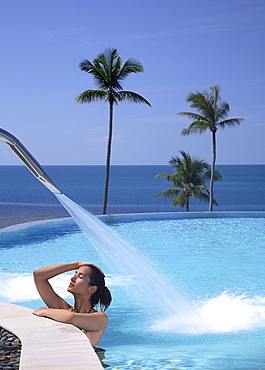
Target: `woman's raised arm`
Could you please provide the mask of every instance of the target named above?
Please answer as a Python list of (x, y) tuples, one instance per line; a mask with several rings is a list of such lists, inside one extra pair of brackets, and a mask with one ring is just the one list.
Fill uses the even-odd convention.
[(58, 264), (42, 267), (34, 271), (33, 273), (35, 284), (40, 295), (42, 299), (49, 308), (69, 309), (70, 306), (65, 300), (55, 293), (51, 285), (48, 280), (62, 273), (80, 268), (81, 262), (77, 261), (73, 262)]

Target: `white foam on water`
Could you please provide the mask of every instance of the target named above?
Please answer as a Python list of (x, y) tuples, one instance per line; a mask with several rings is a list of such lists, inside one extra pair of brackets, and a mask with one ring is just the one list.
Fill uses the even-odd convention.
[[(173, 314), (165, 319), (155, 320), (151, 328), (152, 331), (169, 333), (197, 335), (209, 333), (227, 333), (250, 330), (254, 330), (260, 328), (265, 327), (265, 297), (257, 296), (249, 298), (245, 295), (237, 295), (227, 292), (225, 292), (216, 297), (193, 303), (194, 307), (197, 307), (200, 319), (191, 311), (187, 311), (185, 315)], [(0, 301), (16, 303), (30, 301), (39, 299), (39, 295), (35, 286), (32, 275), (28, 273), (21, 274), (0, 272), (1, 283), (0, 292)], [(67, 273), (62, 275), (55, 277), (50, 280), (51, 284), (56, 292), (65, 299), (72, 299), (72, 295), (66, 291), (71, 277), (71, 273)], [(132, 290), (136, 280), (131, 276), (106, 276), (107, 285), (111, 287), (125, 287)]]
[(220, 295), (205, 302), (199, 309), (200, 313), (212, 332), (228, 332), (253, 329), (261, 327), (265, 327), (265, 297), (255, 296), (257, 297), (249, 298), (244, 295), (236, 295), (226, 292), (225, 292)]
[(31, 274), (27, 274), (5, 273), (1, 273), (0, 276), (1, 281), (0, 292), (0, 301), (10, 302), (14, 302), (14, 303), (38, 299), (39, 297), (38, 293), (34, 284)]
[[(16, 303), (30, 301), (39, 299), (40, 297), (34, 283), (33, 277), (31, 273), (26, 273), (22, 274), (6, 272), (1, 272), (0, 275), (1, 284), (0, 289), (0, 301)], [(70, 273), (66, 273), (55, 277), (49, 280), (53, 288), (62, 298), (67, 299), (72, 298), (72, 296), (67, 290), (72, 274)], [(111, 287), (117, 286), (121, 286), (133, 284), (132, 279), (129, 277), (118, 276), (112, 277), (106, 276), (106, 284)]]
[[(0, 301), (16, 303), (28, 301), (35, 300), (40, 298), (37, 290), (35, 286), (32, 274), (28, 273), (21, 274), (15, 273), (5, 273), (1, 272), (0, 275), (1, 282), (0, 293)], [(65, 275), (61, 275), (50, 280), (51, 284), (56, 292), (64, 298), (67, 298), (71, 296), (66, 290), (69, 283), (69, 278)]]
[(192, 334), (194, 335), (210, 333), (227, 333), (253, 330), (265, 327), (265, 297), (257, 296), (249, 299), (246, 295), (237, 295), (225, 292), (216, 297), (208, 299), (202, 302), (196, 302), (194, 303), (198, 308), (202, 320), (199, 324), (192, 321), (192, 317), (186, 321), (180, 321), (178, 317), (174, 316), (153, 324), (152, 330), (157, 331), (172, 333)]

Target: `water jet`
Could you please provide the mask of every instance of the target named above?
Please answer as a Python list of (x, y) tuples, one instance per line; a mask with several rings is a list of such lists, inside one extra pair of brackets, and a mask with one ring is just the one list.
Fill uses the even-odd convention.
[(101, 221), (63, 194), (56, 186), (46, 173), (38, 162), (16, 137), (4, 130), (0, 128), (0, 140), (9, 145), (36, 178), (52, 192), (72, 217), (96, 250), (112, 271), (135, 280), (134, 284), (129, 287), (129, 295), (135, 304), (140, 307), (145, 311), (146, 316), (153, 320), (154, 316), (161, 316), (167, 319), (174, 316), (176, 324), (181, 332), (190, 332), (190, 328), (194, 326), (198, 327), (205, 326), (199, 311), (194, 307), (175, 290), (170, 285), (167, 281), (146, 262), (146, 257), (141, 255), (134, 247), (127, 243), (115, 233), (111, 230)]
[[(129, 275), (111, 274), (107, 265), (71, 219), (61, 220), (31, 227), (18, 231), (3, 233), (0, 239), (1, 258), (0, 265), (0, 275), (2, 283), (0, 289), (0, 300), (24, 305), (33, 308), (38, 308), (41, 304), (36, 293), (31, 289), (32, 271), (37, 266), (60, 262), (63, 256), (69, 260), (76, 258), (77, 249), (81, 260), (86, 259), (89, 252), (89, 259), (100, 265), (107, 273), (107, 283), (114, 295), (113, 305), (109, 308), (109, 324), (102, 341), (102, 346), (107, 349), (106, 361), (110, 369), (120, 368), (130, 370), (135, 367), (148, 370), (161, 369), (192, 369), (196, 370), (217, 369), (263, 369), (265, 361), (264, 342), (265, 344), (264, 244), (265, 212), (215, 213), (214, 217), (208, 214), (186, 214), (181, 212), (168, 214), (141, 214), (102, 216), (101, 218), (113, 231), (145, 254), (158, 268), (162, 275), (166, 274), (177, 291), (184, 292), (193, 306), (197, 307), (209, 325), (206, 331), (199, 333), (196, 326), (190, 327), (190, 332), (180, 330), (179, 320), (173, 317), (162, 321), (162, 314), (158, 312), (159, 320), (150, 320), (137, 305), (132, 305), (128, 295), (132, 293), (136, 280)], [(68, 299), (65, 289), (68, 285), (69, 275), (54, 282), (54, 287), (63, 298)], [(139, 287), (145, 276), (145, 270), (138, 278)], [(38, 235), (37, 241), (32, 240), (34, 235)], [(123, 289), (127, 285), (128, 293)]]

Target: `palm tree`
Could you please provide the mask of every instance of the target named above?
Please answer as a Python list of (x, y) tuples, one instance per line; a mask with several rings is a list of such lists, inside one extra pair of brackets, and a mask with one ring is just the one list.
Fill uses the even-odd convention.
[(212, 147), (213, 153), (212, 160), (210, 184), (210, 194), (209, 211), (212, 211), (213, 207), (213, 187), (216, 158), (216, 133), (219, 128), (231, 127), (239, 124), (244, 120), (241, 118), (237, 118), (225, 119), (227, 116), (230, 109), (229, 105), (226, 101), (221, 101), (220, 91), (221, 89), (219, 85), (210, 87), (210, 92), (206, 91), (202, 92), (190, 93), (187, 98), (187, 102), (189, 102), (191, 108), (195, 108), (198, 113), (184, 112), (176, 113), (182, 116), (186, 116), (194, 121), (186, 128), (182, 130), (182, 135), (189, 135), (195, 133), (201, 134), (208, 130), (210, 130), (212, 134)]
[(106, 214), (108, 195), (109, 179), (113, 125), (113, 111), (114, 103), (117, 104), (122, 101), (125, 100), (136, 103), (143, 103), (151, 106), (151, 104), (143, 97), (135, 92), (123, 90), (122, 85), (123, 80), (130, 74), (134, 73), (143, 72), (143, 68), (140, 62), (135, 59), (130, 58), (122, 65), (122, 59), (115, 48), (107, 48), (104, 52), (100, 54), (91, 62), (88, 60), (83, 60), (79, 66), (81, 70), (92, 75), (96, 84), (99, 89), (95, 90), (87, 90), (80, 94), (76, 99), (78, 103), (90, 103), (96, 101), (104, 101), (109, 103), (109, 128), (107, 148), (105, 178), (103, 206), (102, 213)]
[[(196, 198), (202, 201), (209, 202), (209, 191), (204, 183), (210, 178), (211, 173), (209, 164), (203, 160), (191, 158), (190, 154), (184, 151), (179, 151), (183, 158), (175, 157), (171, 157), (169, 164), (173, 165), (174, 168), (173, 175), (170, 175), (162, 173), (157, 175), (156, 179), (164, 178), (172, 184), (175, 188), (167, 189), (156, 195), (156, 198), (163, 196), (166, 197), (175, 197), (175, 199), (170, 203), (175, 206), (186, 207), (186, 211), (189, 212), (189, 198), (192, 197)], [(215, 170), (214, 177), (214, 181), (219, 181), (223, 178), (219, 171)], [(213, 198), (213, 204), (218, 205), (217, 203)]]

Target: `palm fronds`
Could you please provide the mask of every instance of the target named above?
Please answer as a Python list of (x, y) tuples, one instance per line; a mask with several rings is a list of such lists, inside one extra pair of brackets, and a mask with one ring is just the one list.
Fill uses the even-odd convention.
[[(186, 206), (186, 211), (189, 211), (189, 198), (193, 197), (200, 200), (200, 201), (209, 202), (210, 197), (209, 192), (205, 183), (210, 177), (211, 169), (209, 165), (206, 161), (196, 158), (192, 158), (189, 153), (180, 150), (181, 157), (171, 157), (169, 164), (173, 166), (174, 170), (172, 175), (161, 173), (154, 178), (159, 179), (163, 178), (174, 186), (174, 188), (167, 189), (162, 191), (156, 195), (156, 198), (160, 197), (173, 198), (172, 205), (182, 207)], [(219, 171), (215, 171), (214, 181), (219, 181), (223, 178)], [(217, 205), (217, 201), (213, 200), (215, 205)]]

